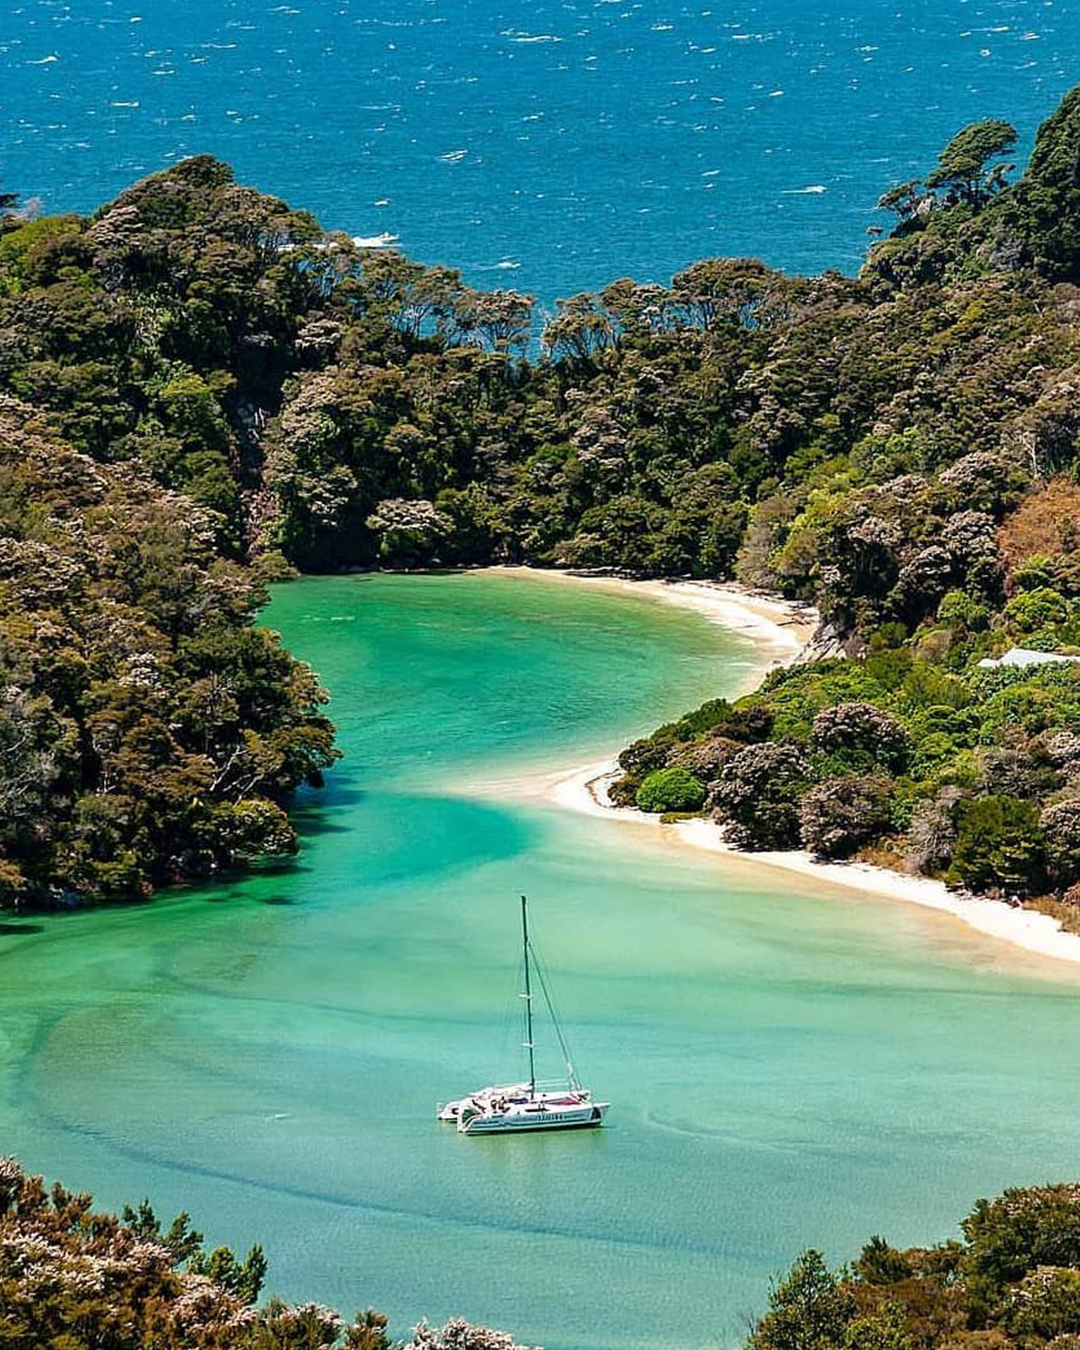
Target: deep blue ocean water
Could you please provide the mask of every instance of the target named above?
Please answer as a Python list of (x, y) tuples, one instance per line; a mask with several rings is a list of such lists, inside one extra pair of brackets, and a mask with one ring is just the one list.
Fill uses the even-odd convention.
[(0, 174), (9, 186), (41, 197), (49, 210), (93, 208), (134, 179), (193, 152), (209, 152), (233, 162), (240, 178), (315, 211), (325, 225), (366, 237), (391, 235), (414, 257), (461, 266), (474, 285), (513, 285), (546, 301), (626, 275), (662, 281), (695, 257), (751, 253), (788, 270), (857, 269), (877, 196), (889, 185), (924, 171), (955, 128), (980, 116), (1005, 116), (1021, 129), (1025, 154), (1036, 126), (1080, 75), (1080, 4), (1075, 0), (656, 0), (295, 0), (31, 0), (0, 3)]

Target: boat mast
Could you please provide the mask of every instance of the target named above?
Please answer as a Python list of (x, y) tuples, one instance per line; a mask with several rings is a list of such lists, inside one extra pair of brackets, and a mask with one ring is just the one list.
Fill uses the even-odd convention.
[(527, 897), (521, 895), (521, 907), (524, 961), (524, 992), (522, 996), (525, 1000), (526, 1020), (526, 1037), (525, 1046), (528, 1050), (530, 1093), (535, 1096), (536, 1086), (534, 1059), (534, 1047), (532, 1017), (529, 947), (527, 920)]

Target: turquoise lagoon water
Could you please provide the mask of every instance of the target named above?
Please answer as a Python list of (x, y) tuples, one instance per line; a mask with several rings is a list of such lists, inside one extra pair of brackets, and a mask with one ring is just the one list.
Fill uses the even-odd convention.
[[(471, 573), (467, 576), (314, 578), (280, 588), (267, 617), (326, 677), (347, 758), (307, 816), (302, 859), (245, 881), (163, 899), (149, 907), (53, 918), (0, 936), (0, 1147), (114, 1205), (149, 1194), (162, 1212), (188, 1207), (213, 1242), (264, 1242), (271, 1256), (270, 1288), (286, 1295), (389, 1309), (396, 1328), (462, 1311), (548, 1347), (691, 1347), (736, 1344), (774, 1273), (811, 1241), (840, 1262), (875, 1230), (901, 1243), (945, 1238), (974, 1199), (1004, 1186), (1077, 1175), (1080, 1089), (1075, 1067), (1079, 990), (942, 917), (664, 844), (655, 833), (470, 789), (547, 765), (587, 762), (657, 719), (742, 682), (752, 657), (745, 641), (675, 607), (541, 578)], [(435, 1099), (517, 1069), (517, 895), (531, 895), (536, 931), (584, 1077), (615, 1103), (609, 1129), (578, 1135), (468, 1139), (432, 1120)]]
[(43, 197), (49, 210), (94, 208), (135, 178), (197, 151), (232, 161), (243, 179), (316, 211), (326, 225), (366, 237), (392, 234), (413, 257), (461, 266), (475, 285), (513, 285), (546, 301), (623, 276), (666, 282), (674, 270), (703, 255), (750, 254), (791, 270), (858, 267), (874, 202), (886, 187), (925, 172), (949, 135), (975, 117), (1005, 116), (1024, 131), (1023, 154), (1038, 123), (1080, 76), (1078, 0), (618, 0), (287, 0), (22, 0), (0, 6), (0, 172), (10, 185)]

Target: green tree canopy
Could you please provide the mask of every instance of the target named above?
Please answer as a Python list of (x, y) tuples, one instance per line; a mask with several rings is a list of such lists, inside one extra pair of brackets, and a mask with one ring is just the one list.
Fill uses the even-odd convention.
[(658, 770), (648, 775), (637, 790), (636, 803), (641, 810), (652, 813), (697, 811), (705, 801), (706, 789), (699, 779), (686, 768), (672, 767)]
[(968, 204), (979, 205), (999, 182), (989, 165), (992, 159), (1002, 155), (1014, 146), (1018, 138), (1017, 130), (1009, 123), (996, 119), (990, 119), (966, 125), (949, 142), (938, 157), (938, 167), (925, 179), (929, 188), (946, 187)]

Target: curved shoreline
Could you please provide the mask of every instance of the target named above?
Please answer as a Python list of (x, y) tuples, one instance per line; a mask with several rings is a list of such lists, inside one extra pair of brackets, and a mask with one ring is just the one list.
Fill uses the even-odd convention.
[[(737, 584), (687, 580), (637, 580), (606, 574), (532, 567), (524, 565), (504, 565), (477, 569), (488, 574), (512, 576), (526, 574), (547, 580), (616, 591), (628, 595), (645, 596), (700, 613), (711, 622), (754, 641), (754, 665), (743, 683), (753, 688), (771, 668), (793, 663), (803, 656), (819, 624), (817, 611), (810, 605), (752, 591)], [(732, 697), (748, 691), (741, 686), (730, 692)]]
[[(806, 851), (748, 852), (726, 844), (716, 826), (701, 817), (662, 825), (660, 818), (631, 808), (611, 805), (606, 788), (617, 772), (617, 760), (609, 760), (496, 785), (501, 792), (544, 800), (556, 806), (607, 821), (653, 828), (666, 839), (740, 863), (761, 866), (896, 902), (910, 904), (948, 914), (973, 931), (1032, 954), (1073, 965), (1080, 964), (1080, 935), (1064, 931), (1052, 916), (997, 900), (959, 895), (938, 881), (860, 862), (818, 862)], [(736, 586), (686, 581), (636, 581), (622, 578), (517, 567), (484, 569), (512, 574), (528, 571), (578, 584), (589, 584), (654, 598), (696, 610), (714, 622), (753, 639), (760, 659), (731, 695), (749, 692), (771, 668), (795, 662), (803, 655), (816, 627), (817, 617), (812, 608), (752, 593)]]
[(976, 932), (1041, 957), (1080, 965), (1080, 935), (1065, 932), (1051, 916), (996, 900), (958, 895), (937, 879), (908, 875), (862, 862), (818, 862), (806, 851), (747, 851), (734, 848), (723, 839), (717, 827), (703, 817), (663, 824), (660, 817), (631, 808), (614, 806), (607, 801), (607, 786), (617, 771), (617, 762), (611, 760), (577, 769), (552, 781), (545, 796), (555, 805), (600, 819), (653, 828), (670, 840), (738, 862), (765, 867), (896, 902), (902, 902), (949, 914)]

